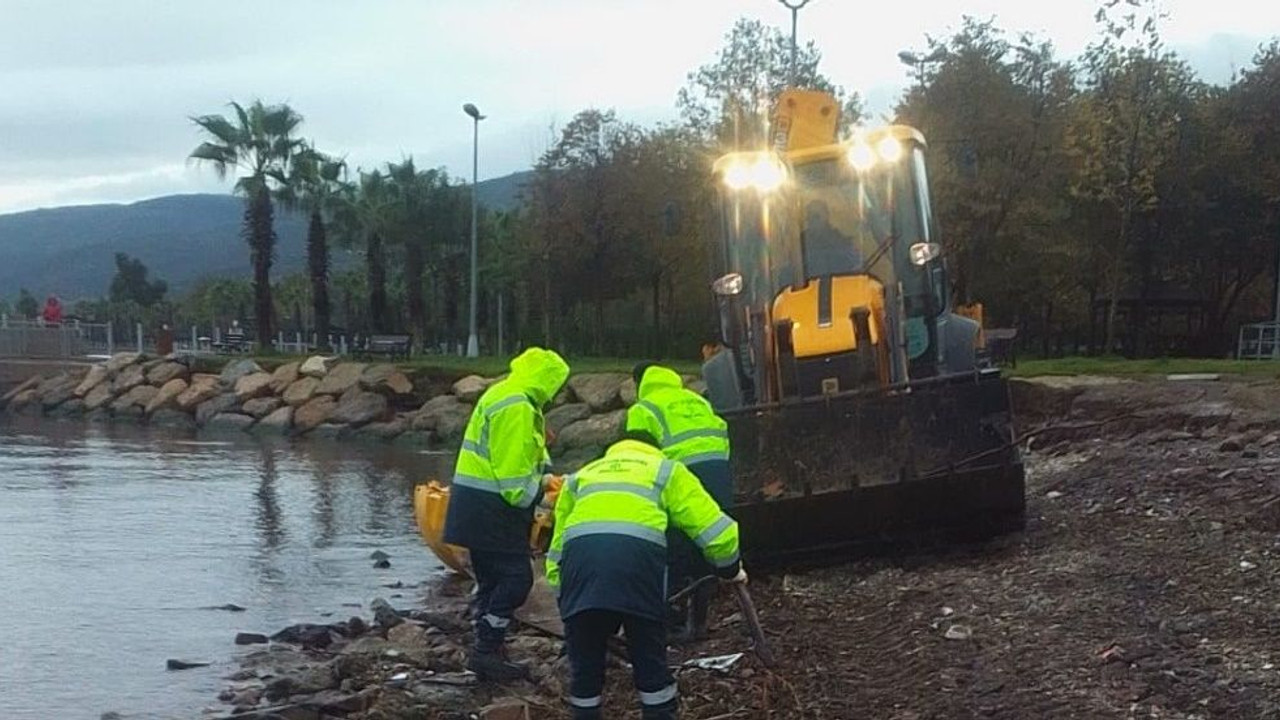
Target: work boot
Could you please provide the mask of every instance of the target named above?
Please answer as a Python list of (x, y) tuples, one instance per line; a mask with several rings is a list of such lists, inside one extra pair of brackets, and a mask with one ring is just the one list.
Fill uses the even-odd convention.
[(467, 669), (475, 673), (481, 681), (504, 682), (525, 679), (529, 676), (528, 668), (523, 665), (507, 661), (501, 652), (491, 652), (483, 653), (475, 650), (468, 658)]
[(603, 720), (602, 707), (587, 708), (571, 707), (571, 716), (572, 720)]

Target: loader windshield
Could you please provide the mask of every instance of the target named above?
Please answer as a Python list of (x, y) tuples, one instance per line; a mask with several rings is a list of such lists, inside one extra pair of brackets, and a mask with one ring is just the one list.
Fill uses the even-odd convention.
[(794, 170), (795, 203), (803, 210), (802, 225), (794, 239), (796, 246), (789, 249), (790, 283), (797, 284), (820, 276), (869, 273), (886, 285), (902, 282), (905, 295), (908, 299), (925, 291), (925, 278), (909, 261), (910, 244), (928, 241), (927, 213), (922, 211), (911, 162), (905, 160), (858, 172), (843, 158), (833, 158), (796, 166)]

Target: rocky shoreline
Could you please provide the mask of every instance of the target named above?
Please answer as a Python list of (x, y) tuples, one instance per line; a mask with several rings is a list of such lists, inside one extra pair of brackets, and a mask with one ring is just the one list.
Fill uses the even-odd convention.
[[(123, 422), (209, 434), (248, 433), (258, 435), (362, 440), (447, 450), (458, 447), (476, 399), (497, 379), (471, 375), (443, 383), (437, 378), (413, 378), (393, 365), (343, 361), (322, 355), (280, 365), (269, 372), (252, 359), (234, 359), (219, 368), (201, 368), (206, 360), (189, 356), (150, 357), (136, 353), (121, 353), (83, 370), (32, 376), (0, 397), (0, 411), (10, 414), (96, 422)], [(546, 425), (558, 438), (551, 450), (560, 470), (572, 471), (604, 450), (617, 437), (626, 407), (635, 402), (635, 382), (622, 373), (589, 373), (573, 375), (546, 414)], [(687, 376), (689, 386), (701, 390), (701, 381)]]

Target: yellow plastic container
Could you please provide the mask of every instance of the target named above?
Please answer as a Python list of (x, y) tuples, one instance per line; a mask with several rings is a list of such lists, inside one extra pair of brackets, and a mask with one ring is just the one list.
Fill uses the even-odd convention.
[[(414, 501), (414, 511), (417, 524), (426, 545), (447, 567), (463, 575), (471, 576), (467, 549), (444, 542), (443, 535), (451, 489), (434, 480), (415, 486)], [(540, 553), (545, 552), (550, 542), (553, 526), (553, 513), (540, 507), (535, 513), (529, 539), (531, 550)]]
[(443, 542), (443, 535), (450, 494), (449, 488), (432, 479), (427, 484), (420, 484), (415, 487), (414, 500), (415, 518), (424, 541), (433, 553), (448, 567), (458, 573), (471, 576), (467, 549)]

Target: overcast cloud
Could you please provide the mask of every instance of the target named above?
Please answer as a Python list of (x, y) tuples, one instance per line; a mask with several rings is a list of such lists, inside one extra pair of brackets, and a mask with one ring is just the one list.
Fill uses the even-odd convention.
[[(774, 0), (229, 0), (214, 4), (180, 0), (0, 0), (0, 212), (74, 203), (127, 201), (172, 193), (228, 190), (210, 173), (183, 162), (199, 139), (187, 116), (222, 111), (230, 99), (289, 103), (306, 117), (304, 133), (325, 149), (366, 167), (412, 154), (421, 165), (443, 165), (469, 177), (471, 128), (460, 104), (473, 101), (490, 117), (481, 124), (481, 178), (524, 170), (548, 146), (552, 127), (587, 106), (616, 108), (623, 117), (643, 122), (675, 118), (674, 98), (688, 71), (710, 59), (737, 16), (748, 16), (786, 27), (788, 13)], [(996, 0), (867, 2), (863, 0), (814, 0), (801, 14), (800, 37), (820, 44), (826, 73), (847, 88), (861, 93), (876, 116), (887, 114), (908, 78), (895, 53), (957, 28), (963, 15), (994, 17), (1004, 29), (1039, 31), (1069, 57), (1081, 51), (1093, 34), (1094, 0)], [(1280, 31), (1280, 4), (1245, 0), (1169, 0), (1165, 37), (1207, 79), (1220, 83), (1249, 62), (1258, 44)]]

